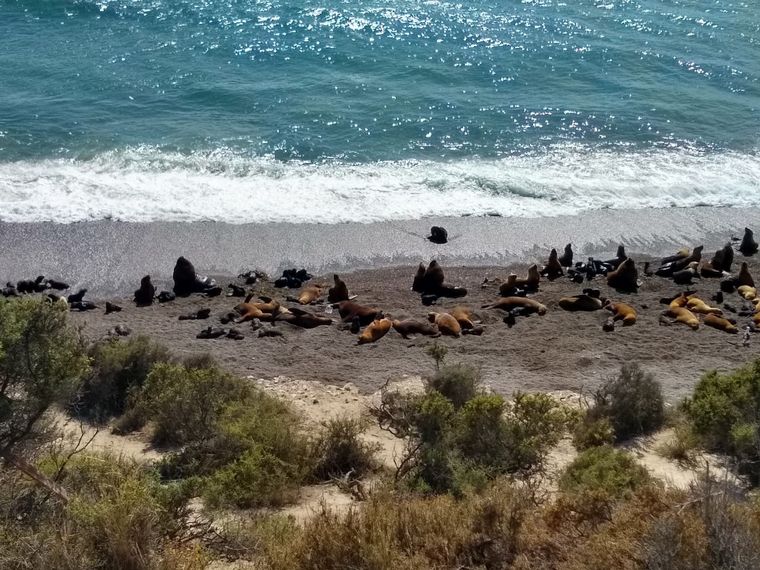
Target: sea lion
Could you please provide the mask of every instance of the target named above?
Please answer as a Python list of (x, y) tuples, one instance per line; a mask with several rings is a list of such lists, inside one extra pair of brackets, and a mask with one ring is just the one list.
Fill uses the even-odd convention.
[(616, 258), (604, 261), (604, 263), (611, 266), (613, 270), (618, 268), (620, 264), (624, 262), (628, 258), (626, 253), (625, 248), (622, 244), (618, 246), (616, 253)]
[(97, 305), (93, 302), (89, 301), (86, 301), (77, 301), (69, 304), (70, 310), (76, 310), (82, 312), (96, 309)]
[(635, 263), (630, 257), (624, 261), (613, 271), (607, 275), (607, 285), (619, 291), (628, 292), (635, 292), (638, 288), (638, 272), (636, 268)]
[(49, 279), (47, 282), (48, 286), (53, 289), (58, 290), (64, 290), (69, 289), (69, 285), (65, 282), (59, 281), (53, 279)]
[(448, 235), (447, 230), (442, 227), (438, 226), (432, 226), (430, 231), (430, 235), (426, 238), (431, 242), (440, 245), (448, 243)]
[(184, 257), (180, 256), (175, 264), (173, 272), (174, 287), (173, 288), (174, 293), (179, 296), (188, 296), (193, 293), (198, 292), (204, 292), (217, 286), (215, 280), (208, 277), (197, 274), (192, 263)]
[(449, 311), (449, 314), (455, 318), (459, 323), (462, 329), (471, 329), (475, 328), (472, 318), (473, 314), (471, 308), (464, 306), (457, 306)]
[(204, 290), (203, 293), (206, 297), (215, 297), (220, 296), (223, 291), (222, 287), (218, 286), (213, 286), (215, 287), (210, 287)]
[(106, 315), (117, 312), (121, 312), (122, 311), (122, 307), (116, 304), (110, 302), (106, 302), (105, 307), (105, 313)]
[(318, 285), (310, 286), (303, 289), (297, 298), (297, 302), (302, 305), (307, 305), (311, 304), (315, 302), (321, 297), (323, 288)]
[(239, 331), (237, 329), (231, 328), (228, 332), (226, 336), (226, 338), (228, 338), (234, 340), (242, 340), (245, 338), (243, 334)]
[(320, 326), (331, 325), (333, 321), (328, 317), (320, 316), (299, 308), (292, 308), (285, 312), (281, 313), (276, 316), (276, 320), (285, 322), (295, 326), (307, 329), (311, 329)]
[(357, 334), (360, 332), (361, 328), (361, 322), (359, 317), (355, 316), (351, 321), (349, 328), (349, 331), (353, 334)]
[(552, 249), (550, 252), (549, 258), (546, 266), (542, 270), (539, 274), (546, 276), (551, 281), (565, 274), (558, 259), (558, 255), (556, 249)]
[(176, 294), (170, 291), (161, 291), (156, 298), (159, 303), (164, 303), (174, 301), (176, 298)]
[(368, 325), (365, 328), (359, 336), (357, 344), (364, 344), (376, 342), (388, 333), (392, 326), (392, 321), (388, 318), (381, 318), (373, 321)]
[(225, 329), (209, 326), (196, 335), (196, 339), (214, 339), (219, 338), (226, 335), (229, 332)]
[(710, 267), (716, 271), (721, 272), (730, 272), (734, 256), (734, 252), (731, 243), (726, 243), (724, 247), (716, 251), (710, 262)]
[(258, 338), (272, 338), (283, 337), (284, 335), (282, 331), (276, 330), (272, 328), (268, 328), (266, 329), (262, 329), (258, 331)]
[(613, 313), (613, 321), (621, 320), (624, 326), (631, 326), (635, 324), (637, 320), (637, 314), (634, 308), (627, 304), (623, 303), (606, 303), (605, 308)]
[(134, 303), (139, 307), (146, 307), (153, 304), (153, 299), (156, 295), (156, 287), (150, 281), (150, 275), (147, 275), (140, 280), (140, 288), (135, 291)]
[(3, 297), (15, 297), (19, 296), (19, 292), (14, 284), (10, 282), (7, 282), (5, 287), (3, 287), (2, 292)]
[(679, 261), (690, 256), (691, 251), (687, 248), (682, 248), (676, 254), (660, 259), (660, 266), (666, 265), (675, 261)]
[(441, 334), (435, 325), (429, 322), (408, 319), (403, 321), (395, 320), (392, 321), (392, 326), (402, 337), (406, 339), (411, 335), (420, 335), (434, 337), (439, 337)]
[(672, 278), (675, 283), (681, 285), (691, 285), (694, 278), (698, 278), (699, 274), (697, 270), (699, 264), (696, 262), (691, 262), (684, 269), (677, 271), (672, 274)]
[(690, 311), (684, 307), (671, 307), (662, 314), (674, 318), (676, 322), (685, 324), (696, 331), (699, 327), (699, 319)]
[(615, 330), (614, 319), (613, 317), (608, 317), (602, 325), (602, 330), (605, 332), (612, 332)]
[(746, 257), (751, 256), (758, 252), (758, 243), (754, 239), (753, 235), (753, 231), (746, 227), (745, 226), (744, 234), (741, 243), (739, 247), (739, 251)]
[(84, 296), (87, 292), (88, 290), (85, 288), (81, 289), (80, 289), (77, 293), (69, 295), (67, 298), (68, 303), (75, 303), (80, 302), (82, 301)]
[(500, 286), (500, 294), (508, 292), (512, 289), (519, 288), (531, 292), (538, 291), (540, 282), (540, 274), (537, 265), (533, 264), (528, 268), (526, 278), (520, 279), (514, 274), (510, 274), (507, 279), (507, 281)]
[(563, 255), (559, 257), (558, 261), (562, 267), (568, 267), (568, 268), (573, 266), (573, 252), (572, 247), (570, 243), (565, 246)]
[(754, 280), (751, 275), (748, 269), (748, 264), (745, 262), (743, 262), (740, 269), (739, 273), (735, 281), (737, 286), (738, 287), (743, 285), (753, 287), (755, 286)]
[[(712, 263), (704, 262), (699, 266), (699, 273), (700, 277), (705, 278), (720, 278), (724, 276), (722, 270), (715, 269)], [(679, 271), (675, 273), (680, 273)]]
[(735, 324), (724, 318), (715, 314), (708, 314), (704, 319), (704, 324), (713, 328), (729, 333), (734, 334), (738, 334), (738, 329)]
[(502, 297), (493, 303), (484, 305), (481, 307), (487, 309), (498, 309), (506, 311), (510, 311), (516, 308), (520, 308), (524, 310), (526, 314), (536, 313), (541, 316), (545, 315), (547, 311), (547, 307), (534, 299), (523, 297)]
[(420, 263), (413, 281), (412, 290), (418, 293), (424, 293), (424, 280), (426, 269), (423, 263)]
[(662, 277), (670, 277), (672, 274), (685, 268), (692, 262), (701, 262), (702, 252), (704, 247), (700, 245), (693, 250), (689, 255), (663, 264), (656, 270), (655, 275)]
[(328, 302), (333, 303), (349, 300), (349, 293), (345, 282), (341, 280), (337, 274), (333, 274), (334, 286), (328, 289)]
[(459, 337), (462, 332), (462, 328), (456, 318), (447, 313), (428, 313), (428, 319), (430, 322), (435, 324), (441, 334), (448, 336)]
[(288, 310), (282, 310), (279, 302), (268, 297), (259, 297), (263, 302), (253, 303), (249, 302), (252, 296), (248, 295), (247, 301), (236, 306), (235, 310), (240, 317), (234, 321), (238, 323), (249, 321), (253, 319), (268, 320), (272, 321), (282, 313)]
[(681, 293), (669, 298), (663, 298), (659, 301), (663, 304), (667, 304), (670, 308), (685, 307), (687, 304), (689, 299), (695, 292), (690, 291)]
[(246, 297), (246, 292), (244, 287), (233, 284), (228, 284), (227, 288), (231, 290), (227, 294), (227, 296), (232, 297)]
[(423, 278), (423, 292), (428, 293), (437, 293), (438, 289), (444, 284), (444, 273), (441, 267), (436, 260), (432, 260), (425, 272)]
[(366, 326), (382, 315), (382, 313), (379, 309), (362, 305), (352, 301), (343, 301), (335, 305), (338, 309), (339, 314), (343, 322), (351, 322), (356, 317), (358, 317), (361, 325)]
[(711, 314), (720, 316), (724, 315), (721, 309), (707, 305), (703, 300), (697, 297), (690, 297), (687, 302), (686, 307), (687, 308), (694, 313), (701, 314)]
[(468, 292), (466, 288), (458, 286), (444, 284), (439, 287), (435, 293), (435, 297), (460, 298), (466, 296)]
[(211, 310), (212, 309), (207, 308), (201, 309), (192, 313), (178, 316), (178, 320), (203, 320), (209, 318)]
[(746, 300), (751, 301), (757, 297), (757, 289), (753, 286), (745, 285), (741, 285), (743, 286), (739, 286), (737, 290), (740, 296)]
[(602, 308), (602, 301), (598, 298), (585, 294), (561, 298), (558, 303), (561, 308), (567, 311), (575, 312), (576, 311), (594, 311)]

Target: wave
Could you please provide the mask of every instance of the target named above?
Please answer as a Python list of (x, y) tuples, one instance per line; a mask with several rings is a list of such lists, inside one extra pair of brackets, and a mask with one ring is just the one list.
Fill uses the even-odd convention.
[(316, 163), (278, 161), (271, 156), (251, 157), (225, 149), (186, 154), (165, 151), (155, 147), (139, 147), (99, 154), (88, 160), (54, 159), (0, 163), (0, 222), (73, 222), (106, 219), (135, 222), (164, 221), (215, 221), (233, 223), (263, 223), (280, 222), (313, 223), (368, 222), (444, 216), (485, 215), (524, 217), (571, 215), (594, 209), (631, 209), (704, 206), (757, 206), (760, 154), (753, 152), (700, 152), (688, 149), (628, 150), (592, 149), (581, 146), (564, 146), (547, 151), (487, 160), (373, 162), (360, 164), (331, 161)]

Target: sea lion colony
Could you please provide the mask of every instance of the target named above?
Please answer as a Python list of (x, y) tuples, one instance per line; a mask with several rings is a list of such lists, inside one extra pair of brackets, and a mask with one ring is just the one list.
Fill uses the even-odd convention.
[[(357, 344), (370, 344), (385, 338), (392, 329), (404, 339), (417, 335), (432, 337), (483, 334), (486, 330), (475, 311), (463, 303), (448, 311), (424, 311), (419, 318), (394, 319), (387, 310), (363, 304), (350, 295), (348, 285), (337, 275), (333, 275), (333, 284), (309, 283), (313, 277), (304, 270), (288, 269), (272, 283), (275, 287), (301, 289), (297, 296), (288, 296), (282, 301), (248, 291), (245, 286), (268, 281), (265, 275), (252, 271), (237, 276), (244, 284), (227, 284), (227, 297), (245, 297), (244, 301), (219, 317), (220, 324), (247, 325), (261, 337), (282, 337), (282, 332), (273, 329), (279, 322), (305, 329), (338, 324), (341, 329), (358, 336)], [(572, 245), (567, 243), (561, 256), (553, 248), (541, 270), (537, 264), (531, 265), (524, 276), (511, 274), (501, 279), (483, 281), (482, 287), (498, 285), (498, 297), (480, 307), (480, 311), (499, 311), (509, 329), (520, 319), (535, 315), (542, 317), (549, 310), (545, 299), (541, 300), (541, 280), (566, 278), (580, 285), (602, 279), (622, 298), (603, 298), (598, 288), (585, 287), (578, 294), (560, 298), (556, 304), (560, 310), (579, 312), (605, 311), (605, 318), (599, 323), (602, 329), (609, 332), (636, 324), (639, 311), (650, 307), (637, 307), (635, 296), (642, 278), (636, 263), (620, 245), (614, 259), (575, 261)], [(658, 269), (650, 271), (650, 261), (643, 265), (643, 278), (666, 279), (686, 288), (695, 280), (710, 279), (720, 280), (712, 299), (701, 299), (688, 289), (660, 301), (665, 307), (658, 318), (661, 325), (682, 324), (696, 331), (702, 325), (734, 335), (741, 329), (752, 333), (760, 330), (760, 297), (746, 262), (742, 262), (737, 273), (732, 273), (735, 251), (730, 241), (707, 261), (703, 259), (703, 247), (685, 248), (661, 260)], [(173, 269), (173, 290), (158, 292), (149, 275), (143, 277), (132, 299), (137, 307), (170, 302), (189, 295), (218, 296), (224, 291), (214, 279), (198, 274), (190, 261), (181, 256)], [(426, 266), (421, 263), (412, 279), (411, 289), (420, 295), (421, 305), (434, 306), (442, 298), (463, 298), (467, 296), (467, 288), (446, 282), (444, 270), (435, 259)], [(96, 310), (99, 305), (84, 299), (86, 288), (65, 297), (48, 291), (66, 291), (68, 284), (40, 276), (35, 279), (9, 283), (1, 290), (4, 297), (45, 292), (51, 302), (66, 302), (72, 311)], [(204, 327), (196, 336), (200, 339), (226, 338), (240, 340), (246, 337), (239, 329), (212, 326)], [(737, 251), (744, 256), (751, 256), (759, 251), (751, 230), (746, 228)], [(180, 320), (205, 320), (212, 317), (210, 309), (179, 316)], [(123, 309), (115, 303), (105, 302), (105, 314), (118, 313)], [(740, 306), (725, 301), (724, 295), (735, 295)]]

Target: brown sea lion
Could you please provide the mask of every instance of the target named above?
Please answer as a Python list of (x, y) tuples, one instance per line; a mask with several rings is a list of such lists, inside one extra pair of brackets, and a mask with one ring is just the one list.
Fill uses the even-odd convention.
[(368, 325), (367, 325), (358, 338), (357, 344), (362, 344), (373, 343), (385, 336), (392, 327), (392, 321), (388, 318), (381, 318), (373, 321)]
[(493, 303), (484, 305), (481, 307), (487, 309), (499, 309), (507, 311), (516, 308), (521, 308), (525, 309), (527, 313), (536, 313), (541, 316), (545, 315), (547, 311), (547, 307), (534, 299), (523, 297), (502, 297)]
[(745, 256), (751, 256), (758, 252), (758, 243), (754, 240), (753, 233), (750, 229), (745, 227), (743, 238), (739, 247), (739, 251)]
[(500, 293), (503, 296), (509, 296), (503, 294), (509, 292), (517, 288), (522, 288), (530, 292), (539, 291), (540, 275), (536, 264), (529, 266), (527, 272), (527, 276), (523, 279), (519, 279), (517, 275), (511, 274), (508, 276), (507, 281), (500, 286)]
[(635, 292), (638, 288), (638, 272), (636, 268), (635, 263), (631, 258), (628, 258), (620, 264), (617, 269), (611, 272), (607, 276), (607, 284), (614, 289), (625, 292)]
[(550, 252), (549, 258), (546, 266), (542, 269), (541, 274), (546, 276), (551, 282), (564, 274), (562, 267), (559, 261), (558, 256), (556, 249), (552, 249)]
[(434, 323), (442, 335), (457, 337), (459, 337), (462, 332), (462, 328), (456, 318), (447, 313), (428, 313), (428, 320), (432, 323)]
[(471, 329), (475, 328), (472, 318), (473, 314), (471, 308), (464, 306), (457, 306), (449, 311), (449, 314), (455, 318), (459, 323), (462, 329)]
[(363, 326), (367, 325), (372, 322), (377, 318), (382, 315), (382, 311), (376, 308), (362, 305), (352, 301), (342, 301), (336, 305), (340, 316), (343, 322), (352, 322), (354, 317), (358, 317), (360, 324)]
[(754, 287), (755, 285), (754, 280), (749, 271), (747, 262), (743, 262), (740, 269), (739, 273), (736, 279), (736, 285), (739, 286), (745, 285), (747, 286)]
[(690, 311), (684, 307), (672, 307), (663, 313), (667, 316), (674, 318), (676, 322), (685, 324), (696, 331), (699, 327), (699, 319)]
[(392, 326), (402, 337), (406, 339), (411, 335), (418, 335), (435, 337), (439, 337), (441, 334), (435, 325), (429, 322), (410, 319), (401, 321), (397, 320), (392, 320)]
[(333, 303), (337, 303), (343, 301), (349, 300), (349, 293), (345, 282), (341, 280), (337, 274), (334, 274), (334, 286), (328, 289), (328, 302)]
[(694, 313), (701, 314), (711, 314), (721, 316), (724, 314), (720, 308), (711, 307), (701, 299), (697, 297), (690, 297), (687, 302), (686, 307), (687, 308)]
[(635, 324), (637, 320), (637, 314), (634, 308), (627, 304), (623, 303), (609, 303), (605, 305), (605, 309), (611, 311), (613, 314), (613, 321), (621, 320), (624, 326), (631, 326)]
[(331, 325), (333, 321), (328, 317), (317, 315), (299, 308), (291, 308), (286, 312), (282, 312), (276, 316), (276, 320), (285, 322), (295, 326), (307, 329), (314, 328), (318, 326)]
[(708, 314), (704, 319), (704, 324), (713, 328), (729, 333), (734, 334), (738, 334), (738, 328), (732, 323), (728, 320), (720, 316), (713, 314)]
[(559, 257), (559, 262), (562, 267), (573, 267), (573, 252), (572, 247), (570, 243), (565, 246), (563, 255)]
[(297, 302), (302, 305), (308, 305), (313, 303), (317, 301), (321, 297), (323, 290), (323, 286), (317, 285), (313, 285), (304, 288), (301, 292), (297, 298)]
[(603, 305), (601, 299), (582, 294), (574, 296), (561, 298), (558, 303), (561, 308), (567, 311), (593, 311), (601, 309)]

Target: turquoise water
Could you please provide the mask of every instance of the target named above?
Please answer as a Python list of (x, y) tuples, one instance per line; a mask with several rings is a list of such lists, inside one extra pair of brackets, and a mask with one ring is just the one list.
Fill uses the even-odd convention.
[(99, 219), (252, 221), (290, 219), (327, 222), (488, 213), (523, 215), (570, 213), (597, 208), (756, 204), (760, 194), (760, 3), (753, 0), (551, 0), (444, 2), (403, 1), (103, 0), (1, 0), (0, 5), (0, 221)]

